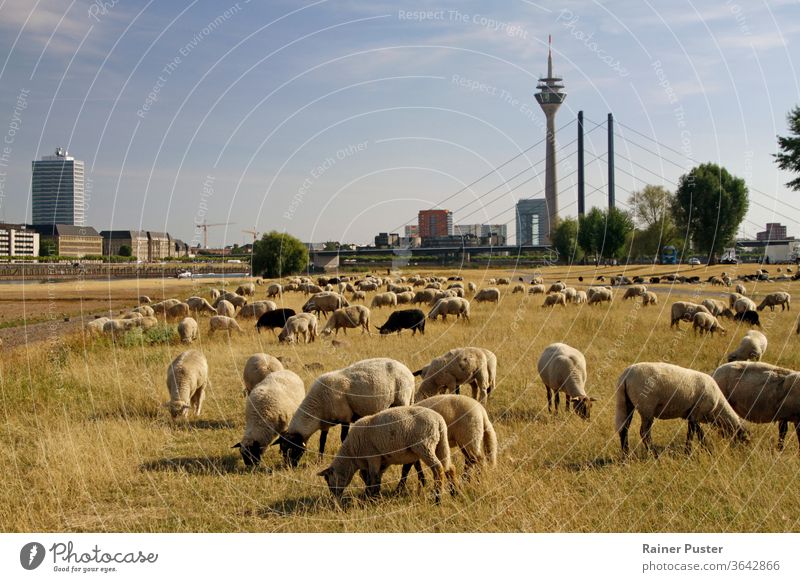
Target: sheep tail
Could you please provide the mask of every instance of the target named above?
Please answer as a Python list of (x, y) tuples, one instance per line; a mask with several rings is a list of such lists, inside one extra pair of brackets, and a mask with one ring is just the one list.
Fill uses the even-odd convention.
[(420, 376), (424, 374), (426, 368), (423, 368), (413, 372), (413, 376)]
[(627, 392), (627, 373), (617, 387), (616, 396), (616, 409), (615, 422), (617, 433), (629, 423), (629, 419), (633, 413), (635, 407)]
[(492, 425), (488, 419), (488, 415), (486, 415), (484, 419), (484, 424), (483, 443), (484, 451), (487, 461), (490, 466), (495, 466), (497, 461), (497, 438), (496, 433)]

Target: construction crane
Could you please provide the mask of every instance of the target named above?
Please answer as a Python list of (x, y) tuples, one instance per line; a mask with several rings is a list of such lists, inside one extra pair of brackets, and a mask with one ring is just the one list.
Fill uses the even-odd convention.
[(203, 230), (203, 248), (206, 249), (208, 248), (208, 240), (207, 242), (208, 234), (208, 228), (210, 227), (223, 226), (235, 224), (231, 222), (221, 223), (206, 223), (205, 221), (201, 224), (196, 225)]
[(251, 234), (253, 237), (253, 243), (255, 243), (257, 239), (257, 238), (260, 233), (254, 229), (252, 230), (248, 230), (242, 229), (241, 232), (244, 233)]

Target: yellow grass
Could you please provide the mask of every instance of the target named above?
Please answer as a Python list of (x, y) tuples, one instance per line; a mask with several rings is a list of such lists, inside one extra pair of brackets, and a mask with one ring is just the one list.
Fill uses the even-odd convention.
[[(659, 305), (649, 309), (617, 296), (612, 306), (541, 309), (542, 296), (515, 295), (505, 286), (500, 304), (472, 304), (472, 322), (429, 323), (426, 336), (367, 337), (351, 329), (348, 348), (333, 348), (328, 340), (300, 346), (279, 346), (271, 333), (256, 334), (248, 321), (246, 336), (203, 338), (195, 346), (208, 357), (212, 384), (202, 417), (176, 426), (161, 406), (167, 399), (165, 376), (167, 364), (186, 347), (179, 344), (115, 347), (106, 340), (86, 341), (82, 335), (55, 337), (3, 354), (0, 382), (3, 443), (0, 453), (0, 526), (3, 531), (468, 531), (798, 531), (800, 458), (793, 435), (783, 453), (775, 452), (776, 426), (752, 425), (753, 443), (733, 448), (709, 428), (710, 447), (687, 456), (682, 452), (686, 427), (683, 421), (656, 421), (653, 437), (662, 454), (655, 460), (638, 451), (628, 463), (620, 463), (618, 439), (613, 430), (615, 380), (626, 366), (637, 361), (668, 361), (711, 373), (745, 332), (726, 320), (727, 337), (694, 336), (685, 322), (678, 332), (669, 329), (669, 305), (672, 300), (711, 297), (728, 290), (706, 286), (676, 286), (658, 285)], [(450, 348), (467, 345), (487, 347), (497, 353), (499, 385), (487, 404), (500, 443), (499, 466), (434, 507), (430, 485), (420, 493), (412, 476), (410, 494), (391, 493), (400, 468), (387, 471), (383, 497), (377, 502), (364, 501), (359, 478), (348, 489), (353, 501), (345, 512), (336, 508), (318, 472), (326, 464), (308, 453), (297, 470), (282, 469), (276, 449), (266, 452), (260, 470), (247, 471), (233, 446), (243, 433), (242, 365), (250, 354), (261, 351), (294, 359), (290, 365), (309, 386), (317, 374), (303, 367), (316, 362), (329, 371), (368, 357), (391, 356), (416, 369)], [(186, 297), (215, 283), (169, 281), (75, 283), (2, 285), (3, 309), (23, 299), (32, 306), (55, 294), (71, 316), (134, 305), (137, 295)], [(550, 415), (534, 365), (544, 346), (562, 340), (585, 352), (589, 369), (588, 393), (598, 398), (588, 423), (571, 414)], [(765, 361), (797, 369), (800, 361), (796, 347), (795, 312), (761, 312), (770, 344)], [(581, 288), (599, 274), (618, 274), (622, 268), (581, 268), (546, 268), (546, 283), (560, 278)], [(778, 288), (793, 291), (797, 283), (747, 284), (755, 299)], [(488, 277), (523, 274), (493, 271), (465, 271), (464, 278), (485, 287)], [(301, 294), (287, 294), (284, 305), (298, 309), (304, 300)], [(626, 273), (668, 273), (669, 267), (638, 267)], [(327, 453), (334, 454), (339, 446), (339, 430), (332, 430)], [(390, 310), (372, 310), (373, 324), (383, 324)], [(727, 268), (693, 269), (703, 280)], [(632, 444), (638, 445), (638, 416), (633, 425)], [(464, 464), (460, 453), (453, 452), (457, 466)], [(208, 330), (207, 318), (201, 319), (201, 334)], [(755, 267), (744, 265), (737, 270), (750, 273)]]

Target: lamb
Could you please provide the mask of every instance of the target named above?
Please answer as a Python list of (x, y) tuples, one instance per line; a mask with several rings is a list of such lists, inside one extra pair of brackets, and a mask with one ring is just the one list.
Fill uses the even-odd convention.
[(537, 284), (529, 287), (528, 292), (530, 294), (545, 294), (545, 286), (542, 284)]
[(195, 416), (200, 416), (206, 391), (211, 387), (208, 376), (208, 365), (205, 356), (197, 350), (187, 350), (176, 357), (167, 369), (167, 384), (170, 400), (167, 406), (173, 419), (186, 418), (191, 407)]
[(728, 355), (728, 362), (750, 360), (760, 361), (767, 348), (768, 342), (766, 337), (763, 333), (753, 330), (749, 330), (744, 336), (735, 350)]
[(616, 429), (619, 435), (622, 452), (625, 457), (629, 453), (628, 434), (634, 410), (638, 410), (642, 421), (640, 432), (643, 444), (648, 452), (652, 451), (651, 428), (655, 418), (664, 419), (684, 418), (689, 422), (685, 449), (690, 453), (693, 436), (697, 435), (700, 442), (704, 443), (704, 433), (699, 423), (710, 423), (724, 435), (738, 441), (748, 441), (747, 433), (741, 419), (726, 400), (721, 390), (712, 377), (704, 373), (662, 362), (642, 362), (627, 367), (617, 381), (616, 394)]
[(260, 462), (263, 451), (266, 447), (276, 443), (287, 430), (291, 419), (297, 411), (305, 396), (305, 388), (302, 379), (292, 371), (281, 369), (269, 374), (248, 393), (245, 408), (246, 423), (243, 438), (232, 448), (239, 448), (245, 465), (249, 467), (257, 466)]
[(265, 313), (277, 309), (277, 305), (273, 301), (265, 300), (260, 300), (246, 305), (242, 307), (239, 313), (239, 317), (243, 319), (258, 318)]
[(755, 303), (750, 299), (746, 297), (741, 297), (734, 302), (733, 307), (733, 311), (738, 314), (743, 313), (747, 311), (756, 311), (757, 307)]
[(656, 293), (650, 291), (646, 291), (642, 296), (642, 306), (657, 305), (658, 303), (658, 299)]
[(278, 336), (279, 343), (293, 343), (298, 335), (302, 335), (305, 343), (314, 342), (317, 336), (318, 324), (317, 318), (314, 314), (306, 313), (301, 313), (288, 318), (284, 327)]
[(413, 291), (409, 292), (403, 292), (397, 294), (397, 305), (406, 304), (411, 304), (415, 295)]
[(463, 347), (453, 349), (434, 359), (426, 366), (414, 372), (414, 376), (421, 376), (423, 379), (416, 394), (415, 401), (445, 392), (459, 392), (460, 385), (465, 384), (471, 385), (473, 398), (484, 404), (490, 394), (496, 386), (496, 377), (497, 359), (495, 354), (487, 349), (475, 347)]
[(745, 420), (756, 423), (765, 423), (778, 422), (778, 450), (783, 449), (789, 421), (794, 423), (799, 445), (800, 445), (800, 372), (765, 363), (743, 362), (735, 362), (722, 365), (712, 374), (721, 391), (736, 413), (742, 416)]
[(726, 309), (725, 304), (721, 301), (716, 300), (712, 299), (704, 299), (701, 303), (713, 316), (717, 317), (721, 315)]
[(551, 295), (547, 295), (543, 304), (542, 307), (553, 307), (559, 305), (566, 306), (566, 297), (563, 293), (559, 292)]
[(598, 304), (603, 302), (607, 302), (611, 303), (613, 300), (612, 290), (604, 287), (596, 288), (598, 287), (590, 287), (587, 292), (588, 298), (587, 304), (590, 305)]
[(412, 337), (419, 330), (422, 336), (425, 332), (425, 313), (418, 309), (407, 309), (393, 312), (383, 326), (376, 326), (382, 336), (395, 332), (399, 333), (404, 329), (412, 329)]
[(484, 288), (479, 291), (474, 297), (475, 302), (493, 302), (498, 303), (500, 298), (500, 293), (499, 289), (495, 288)]
[(687, 321), (692, 321), (696, 312), (701, 312), (710, 313), (708, 309), (704, 306), (690, 302), (679, 301), (673, 303), (671, 307), (671, 328), (675, 326), (680, 327), (678, 323), (682, 320)]
[(283, 289), (281, 285), (277, 283), (272, 283), (267, 287), (266, 292), (266, 296), (269, 298), (277, 297), (280, 298), (282, 294)]
[(293, 309), (285, 308), (280, 308), (266, 313), (260, 316), (256, 324), (256, 330), (260, 333), (262, 328), (268, 328), (274, 331), (275, 328), (281, 328), (285, 327), (286, 322), (290, 317), (295, 315), (295, 311)]
[(236, 313), (234, 305), (225, 299), (221, 299), (217, 304), (216, 309), (216, 314), (219, 316), (225, 316), (230, 318), (234, 318)]
[(235, 331), (241, 334), (245, 334), (236, 320), (227, 316), (218, 315), (216, 316), (212, 316), (209, 321), (210, 326), (209, 331), (209, 337), (213, 335), (217, 331), (226, 331), (229, 333)]
[(790, 303), (791, 297), (789, 293), (780, 291), (767, 294), (757, 308), (758, 311), (762, 311), (765, 307), (769, 307), (771, 311), (774, 311), (775, 306), (780, 305), (782, 309), (780, 310), (790, 310)]
[(411, 404), (415, 383), (413, 374), (404, 364), (389, 358), (374, 358), (359, 361), (346, 368), (323, 374), (316, 379), (290, 423), (286, 435), (281, 441), (281, 451), (286, 462), (291, 466), (296, 467), (306, 448), (308, 440), (315, 432), (320, 431), (320, 458), (323, 455), (328, 431), (332, 425), (342, 424), (342, 442), (346, 440), (350, 422), (395, 406), (405, 406)]
[(447, 315), (456, 315), (457, 319), (462, 317), (469, 322), (470, 304), (466, 299), (455, 297), (440, 299), (429, 312), (427, 316), (430, 319), (435, 320), (441, 315), (443, 321), (446, 321)]
[(399, 487), (405, 483), (405, 478), (412, 464), (418, 464), (422, 461), (431, 468), (434, 478), (434, 494), (436, 504), (440, 502), (443, 477), (447, 477), (451, 493), (455, 495), (455, 471), (451, 461), (446, 421), (440, 414), (430, 409), (416, 406), (404, 406), (382, 411), (355, 422), (350, 435), (345, 441), (329, 467), (318, 473), (326, 482), (337, 503), (341, 503), (344, 491), (358, 470), (365, 481), (367, 494), (372, 498), (380, 494), (382, 475), (389, 465), (403, 464), (403, 473)]
[(327, 336), (335, 331), (337, 337), (339, 329), (343, 329), (345, 333), (348, 328), (362, 328), (362, 334), (365, 332), (371, 336), (369, 328), (370, 318), (370, 310), (364, 306), (360, 305), (355, 305), (347, 307), (341, 308), (333, 312), (320, 334)]
[(717, 331), (724, 335), (728, 332), (721, 326), (716, 318), (709, 313), (703, 312), (696, 312), (693, 318), (693, 330), (696, 335), (699, 329), (701, 334), (708, 332), (713, 335)]
[(453, 394), (434, 395), (414, 404), (418, 406), (431, 409), (437, 412), (444, 418), (447, 425), (448, 442), (451, 448), (458, 447), (464, 455), (465, 461), (464, 478), (467, 479), (470, 471), (474, 465), (484, 463), (492, 467), (496, 466), (497, 450), (497, 436), (484, 407), (477, 401), (466, 396)]
[(375, 295), (371, 301), (370, 308), (391, 307), (396, 307), (397, 303), (397, 295), (393, 292), (389, 291), (389, 292), (380, 293)]
[(196, 320), (190, 317), (186, 317), (178, 324), (177, 329), (182, 343), (190, 343), (198, 338), (198, 325)]
[(265, 379), (267, 375), (284, 369), (284, 365), (276, 358), (264, 353), (256, 353), (249, 357), (244, 366), (243, 373), (244, 394), (245, 396), (251, 392), (254, 387)]
[(646, 285), (632, 285), (626, 289), (625, 293), (623, 296), (623, 300), (630, 298), (635, 298), (644, 295), (647, 291)]
[(537, 369), (540, 377), (545, 386), (547, 394), (548, 410), (550, 412), (552, 395), (555, 394), (555, 413), (558, 414), (559, 394), (562, 390), (566, 394), (565, 403), (566, 410), (569, 411), (570, 403), (574, 403), (574, 412), (587, 421), (590, 417), (591, 404), (597, 400), (586, 395), (585, 386), (587, 378), (586, 363), (584, 355), (578, 350), (564, 343), (555, 343), (546, 347), (538, 360)]
[(236, 294), (243, 296), (255, 296), (255, 285), (251, 283), (245, 284), (239, 286), (236, 290)]
[(207, 313), (210, 315), (217, 315), (219, 314), (209, 302), (204, 298), (197, 296), (187, 298), (186, 303), (189, 307), (190, 311), (195, 315), (199, 315), (201, 313)]
[(340, 294), (333, 292), (321, 292), (313, 295), (309, 299), (302, 307), (302, 311), (306, 313), (314, 312), (317, 317), (331, 313), (339, 308), (349, 306), (349, 302)]

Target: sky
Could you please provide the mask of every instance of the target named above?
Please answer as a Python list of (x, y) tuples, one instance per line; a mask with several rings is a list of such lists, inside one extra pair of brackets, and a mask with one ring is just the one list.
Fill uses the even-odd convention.
[(514, 205), (519, 198), (544, 196), (544, 117), (534, 99), (537, 78), (545, 74), (549, 34), (556, 75), (563, 77), (568, 95), (556, 117), (560, 216), (576, 216), (576, 115), (581, 109), (586, 117), (587, 207), (607, 205), (606, 117), (614, 114), (617, 202), (624, 209), (631, 192), (651, 183), (673, 189), (679, 177), (698, 163), (717, 162), (748, 182), (751, 206), (740, 233), (751, 238), (769, 222), (786, 223), (790, 235), (800, 236), (800, 197), (783, 185), (793, 177), (775, 167), (776, 136), (787, 134), (786, 114), (800, 102), (800, 1), (560, 1), (449, 2), (258, 1), (0, 0), (0, 221), (30, 221), (31, 161), (62, 147), (87, 164), (87, 223), (97, 228), (161, 230), (194, 244), (203, 240), (196, 222), (229, 223), (208, 229), (211, 246), (252, 241), (244, 230), (289, 232), (304, 241), (372, 242), (375, 234), (414, 224), (420, 208), (445, 208), (454, 211), (454, 223), (509, 223), (510, 242), (514, 242)]

